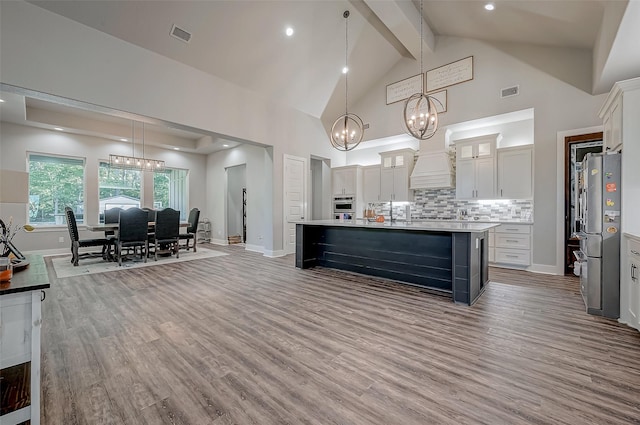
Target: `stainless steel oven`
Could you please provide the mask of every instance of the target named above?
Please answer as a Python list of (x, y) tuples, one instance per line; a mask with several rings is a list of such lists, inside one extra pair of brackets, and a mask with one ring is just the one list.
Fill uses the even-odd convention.
[(355, 204), (355, 200), (353, 196), (335, 196), (333, 199), (333, 213), (337, 215), (339, 213), (350, 213), (354, 214), (356, 206)]

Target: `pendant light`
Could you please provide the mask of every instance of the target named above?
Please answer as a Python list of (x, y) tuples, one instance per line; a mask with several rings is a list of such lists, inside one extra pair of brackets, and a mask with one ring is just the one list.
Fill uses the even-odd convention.
[(348, 18), (350, 13), (347, 9), (343, 14), (345, 21), (345, 66), (343, 70), (345, 74), (345, 113), (336, 120), (331, 128), (330, 137), (331, 143), (334, 148), (343, 151), (348, 151), (354, 149), (362, 141), (364, 133), (364, 127), (362, 119), (355, 114), (348, 112)]
[[(423, 88), (423, 92), (414, 93), (405, 101), (403, 111), (403, 123), (408, 134), (419, 140), (425, 140), (431, 138), (437, 130), (438, 126), (438, 116), (436, 106), (438, 103), (442, 107), (441, 102), (433, 97), (426, 94)], [(423, 4), (422, 0), (420, 2), (420, 62), (421, 78), (423, 78)]]
[(151, 171), (155, 172), (164, 171), (165, 167), (165, 162), (161, 160), (150, 159), (145, 157), (145, 126), (143, 121), (142, 126), (142, 157), (135, 157), (135, 122), (132, 120), (132, 135), (131, 139), (132, 147), (132, 155), (130, 156), (111, 154), (109, 164), (111, 168), (128, 169), (134, 169), (146, 171)]

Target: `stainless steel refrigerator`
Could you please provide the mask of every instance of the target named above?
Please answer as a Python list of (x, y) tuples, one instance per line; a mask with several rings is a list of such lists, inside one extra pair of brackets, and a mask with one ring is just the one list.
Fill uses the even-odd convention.
[(588, 313), (613, 318), (619, 318), (620, 292), (620, 236), (621, 162), (619, 153), (590, 153), (585, 156), (582, 167), (580, 207), (581, 211), (582, 231), (579, 235), (581, 252), (577, 254), (581, 262), (581, 291)]

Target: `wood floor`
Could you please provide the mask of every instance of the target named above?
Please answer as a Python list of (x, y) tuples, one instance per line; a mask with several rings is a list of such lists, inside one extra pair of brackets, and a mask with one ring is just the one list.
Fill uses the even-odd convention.
[(390, 282), (326, 269), (295, 270), (293, 256), (272, 260), (238, 246), (216, 247), (233, 255), (202, 260), (63, 279), (51, 275), (51, 288), (43, 305), (42, 423), (47, 424), (400, 424), (640, 424), (640, 333), (617, 322), (585, 314), (576, 279), (496, 269), (491, 269), (491, 282), (475, 306), (456, 305), (449, 299)]

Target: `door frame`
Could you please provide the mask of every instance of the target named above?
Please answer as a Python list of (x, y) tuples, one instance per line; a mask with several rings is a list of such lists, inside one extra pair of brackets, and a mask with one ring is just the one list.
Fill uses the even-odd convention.
[(286, 176), (286, 168), (288, 160), (303, 161), (303, 181), (302, 185), (304, 190), (302, 204), (303, 202), (302, 211), (303, 217), (307, 216), (309, 186), (309, 175), (310, 171), (309, 166), (309, 162), (307, 158), (287, 154), (283, 154), (283, 191), (282, 206), (283, 228), (283, 250), (285, 255), (295, 253), (295, 247), (292, 253), (289, 251), (289, 245), (287, 241), (288, 233), (287, 199), (287, 192), (288, 184)]
[(565, 139), (569, 137), (603, 132), (603, 125), (557, 132), (556, 148), (556, 170), (557, 174), (556, 199), (556, 264), (554, 272), (548, 271), (557, 275), (564, 275), (565, 271), (565, 220), (565, 189), (566, 185), (565, 176), (565, 149)]

